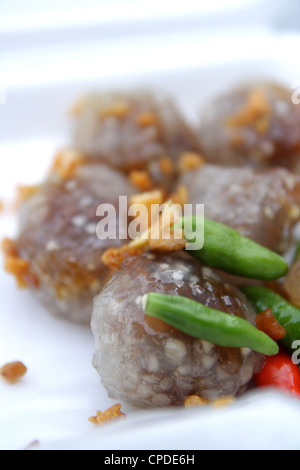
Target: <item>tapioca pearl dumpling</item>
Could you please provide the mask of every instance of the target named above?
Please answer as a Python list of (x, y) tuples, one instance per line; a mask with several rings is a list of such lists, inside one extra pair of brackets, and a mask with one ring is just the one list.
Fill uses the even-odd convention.
[(142, 305), (142, 296), (150, 292), (156, 292), (187, 297), (195, 300), (209, 307), (242, 317), (254, 324), (256, 315), (251, 305), (240, 291), (227, 283), (213, 270), (201, 264), (184, 252), (178, 252), (166, 255), (146, 254), (129, 258), (112, 277), (95, 300), (91, 325), (95, 343), (93, 363), (110, 397), (120, 400), (124, 400), (138, 407), (151, 407), (175, 405), (182, 405), (186, 396), (195, 394), (209, 400), (228, 395), (238, 395), (247, 387), (253, 375), (260, 369), (263, 359), (262, 355), (245, 348), (226, 348), (186, 335), (167, 324), (144, 313)]
[(255, 169), (246, 167), (228, 167), (220, 165), (206, 164), (194, 171), (185, 173), (179, 180), (179, 185), (183, 185), (187, 189), (189, 203), (196, 207), (197, 204), (204, 204), (204, 210), (205, 216), (216, 221), (232, 227), (243, 235), (268, 248), (283, 255), (292, 243), (294, 228), (300, 219), (300, 180), (299, 176), (284, 168)]
[[(99, 291), (109, 275), (110, 271), (101, 260), (101, 256), (108, 248), (121, 246), (125, 241), (119, 237), (120, 233), (127, 235), (127, 217), (119, 217), (119, 196), (131, 196), (137, 191), (124, 175), (103, 164), (80, 164), (70, 178), (63, 178), (53, 173), (43, 182), (33, 194), (22, 202), (19, 211), (19, 225), (18, 234), (15, 244), (19, 259), (29, 263), (31, 272), (36, 277), (39, 287), (32, 289), (48, 310), (69, 320), (89, 325), (91, 319), (93, 298)], [(100, 219), (96, 212), (100, 204), (111, 204), (116, 213), (116, 238), (100, 239), (97, 232)], [(115, 217), (112, 210), (108, 217)]]
[(217, 97), (201, 111), (201, 120), (199, 134), (199, 138), (202, 151), (208, 161), (212, 163), (233, 166), (250, 166), (258, 168), (265, 168), (271, 166), (282, 166), (296, 172), (300, 172), (300, 138), (299, 134), (300, 120), (300, 106), (292, 102), (293, 90), (279, 83), (262, 82), (242, 85), (233, 88)]
[(73, 132), (73, 146), (83, 152), (88, 160), (101, 161), (121, 171), (146, 170), (149, 174), (150, 179), (156, 184), (167, 183), (175, 177), (178, 158), (183, 152), (198, 151), (198, 142), (194, 131), (172, 99), (164, 94), (140, 90), (135, 91), (118, 91), (93, 93), (83, 97), (75, 110)]

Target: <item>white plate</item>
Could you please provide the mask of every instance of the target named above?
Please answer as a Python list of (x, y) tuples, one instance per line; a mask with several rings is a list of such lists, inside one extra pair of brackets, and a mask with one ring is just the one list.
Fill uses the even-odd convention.
[[(38, 449), (90, 449), (140, 449), (299, 448), (297, 430), (300, 414), (300, 402), (277, 393), (247, 395), (227, 409), (221, 410), (202, 409), (189, 411), (176, 409), (143, 411), (122, 404), (122, 409), (127, 415), (127, 419), (104, 428), (95, 427), (87, 419), (98, 410), (104, 410), (116, 402), (108, 398), (91, 363), (93, 351), (93, 338), (88, 328), (80, 327), (52, 317), (32, 298), (29, 292), (17, 290), (13, 279), (1, 270), (0, 275), (0, 363), (17, 360), (23, 361), (28, 367), (28, 372), (21, 382), (12, 386), (0, 380), (0, 449), (23, 449), (35, 440), (39, 442)], [(69, 56), (66, 50), (47, 56), (47, 61), (40, 56), (28, 56), (28, 67), (21, 76), (21, 70), (26, 58), (19, 54), (17, 63), (13, 62), (14, 55), (7, 54), (2, 76), (7, 84), (6, 104), (0, 106), (0, 199), (11, 202), (17, 183), (34, 183), (42, 178), (56, 150), (68, 140), (68, 120), (66, 112), (73, 100), (78, 94), (91, 88), (121, 87), (145, 85), (166, 90), (172, 94), (189, 118), (195, 119), (202, 103), (218, 92), (243, 79), (258, 77), (284, 80), (288, 86), (300, 79), (300, 73), (295, 62), (295, 51), (299, 50), (300, 40), (298, 36), (279, 37), (262, 31), (242, 35), (237, 32), (223, 39), (222, 47), (213, 34), (203, 50), (203, 35), (194, 32), (183, 37), (176, 34), (164, 38), (160, 45), (152, 42), (144, 43), (144, 56), (140, 55), (142, 47), (129, 48), (117, 67), (112, 59), (116, 59), (121, 46), (111, 43), (104, 53), (96, 43), (84, 54), (78, 56), (76, 65), (74, 49)], [(12, 236), (15, 230), (15, 214), (7, 213), (0, 216), (0, 236)], [(95, 63), (94, 54), (97, 49), (101, 58), (102, 69)], [(60, 66), (55, 73), (51, 67), (54, 57)]]

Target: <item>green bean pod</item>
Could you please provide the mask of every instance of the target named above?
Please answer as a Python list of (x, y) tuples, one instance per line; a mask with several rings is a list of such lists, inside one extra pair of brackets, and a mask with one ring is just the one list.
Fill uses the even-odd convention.
[(268, 356), (276, 355), (279, 350), (277, 343), (264, 333), (260, 331), (249, 322), (240, 317), (236, 316), (212, 309), (194, 300), (180, 296), (155, 293), (149, 293), (143, 297), (143, 308), (146, 314), (160, 319), (190, 336), (205, 340), (217, 345), (227, 347), (248, 348)]
[(186, 248), (189, 253), (200, 260), (207, 265), (241, 277), (267, 281), (276, 280), (286, 275), (289, 269), (288, 263), (280, 256), (276, 253), (243, 236), (238, 232), (230, 227), (204, 217), (191, 216), (189, 217), (183, 217), (176, 226), (182, 226), (187, 240), (192, 244), (196, 240), (197, 228), (199, 232), (203, 230), (204, 223), (204, 243), (202, 248), (197, 250)]
[(265, 287), (261, 286), (246, 286), (242, 290), (251, 303), (252, 302), (256, 309), (257, 313), (260, 313), (269, 308), (271, 309), (274, 316), (278, 322), (286, 331), (286, 336), (281, 340), (282, 344), (292, 351), (295, 349), (292, 346), (293, 342), (300, 339), (300, 309), (290, 303), (280, 295)]

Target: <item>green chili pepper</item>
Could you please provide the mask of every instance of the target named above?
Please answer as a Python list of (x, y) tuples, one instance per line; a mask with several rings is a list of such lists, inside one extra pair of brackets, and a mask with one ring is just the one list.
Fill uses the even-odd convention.
[(298, 240), (295, 247), (295, 250), (293, 258), (293, 263), (296, 262), (300, 254), (300, 240)]
[(151, 293), (143, 296), (143, 307), (146, 314), (161, 319), (175, 328), (193, 337), (205, 340), (220, 346), (229, 347), (245, 347), (269, 356), (277, 354), (279, 350), (277, 343), (264, 333), (260, 331), (249, 322), (239, 317), (209, 308), (198, 302), (182, 296), (167, 295), (156, 293)]
[(203, 231), (203, 222), (204, 224), (204, 243), (202, 248), (194, 250), (187, 248), (189, 253), (200, 260), (207, 265), (241, 277), (267, 281), (278, 279), (286, 275), (289, 269), (288, 263), (280, 256), (276, 253), (243, 236), (235, 230), (225, 225), (209, 219), (201, 217), (192, 216), (190, 217), (183, 217), (176, 226), (182, 226), (184, 229), (185, 237), (190, 243), (194, 243), (196, 239), (197, 227)]
[(274, 316), (278, 322), (286, 331), (286, 336), (281, 341), (288, 349), (293, 350), (292, 345), (295, 340), (300, 340), (300, 309), (294, 306), (281, 296), (266, 287), (260, 286), (247, 286), (242, 289), (247, 298), (254, 304), (258, 314), (269, 308), (271, 309)]

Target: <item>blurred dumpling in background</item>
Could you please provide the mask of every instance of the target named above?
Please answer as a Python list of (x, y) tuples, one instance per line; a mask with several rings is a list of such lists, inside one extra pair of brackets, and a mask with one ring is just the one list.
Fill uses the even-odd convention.
[(269, 168), (264, 170), (236, 167), (228, 167), (220, 165), (204, 164), (198, 169), (184, 173), (178, 182), (187, 189), (189, 204), (204, 204), (206, 216), (231, 227), (238, 231), (243, 235), (268, 248), (282, 254), (288, 249), (293, 238), (293, 229), (300, 219), (300, 177), (283, 168)]
[(201, 149), (206, 159), (211, 163), (233, 166), (250, 166), (258, 168), (265, 168), (271, 166), (282, 166), (296, 172), (300, 172), (300, 106), (292, 102), (292, 90), (276, 83), (256, 83), (233, 88), (216, 98), (201, 111), (201, 125), (199, 136)]
[(183, 152), (198, 151), (198, 145), (196, 135), (170, 97), (161, 94), (138, 90), (129, 92), (123, 91), (91, 93), (79, 100), (74, 106), (72, 113), (74, 117), (73, 146), (84, 154), (86, 159), (94, 161), (101, 161), (116, 169), (126, 172), (141, 170), (147, 172), (149, 180), (142, 189), (151, 189), (151, 183), (165, 185), (174, 178), (178, 159)]
[[(88, 325), (91, 319), (93, 299), (105, 283), (110, 272), (101, 260), (102, 255), (109, 247), (120, 247), (125, 241), (118, 236), (120, 232), (127, 238), (127, 219), (119, 215), (119, 196), (131, 196), (136, 191), (124, 175), (103, 164), (86, 164), (79, 160), (69, 173), (62, 172), (61, 156), (71, 157), (64, 151), (57, 160), (51, 173), (40, 185), (30, 188), (26, 188), (18, 211), (18, 232), (15, 240), (5, 240), (3, 246), (6, 257), (6, 269), (16, 277), (19, 286), (29, 288), (50, 313), (75, 322)], [(100, 219), (97, 215), (98, 205), (110, 203), (115, 210), (116, 220), (112, 211), (109, 216), (116, 225), (117, 238), (100, 239), (97, 235), (97, 225)]]

